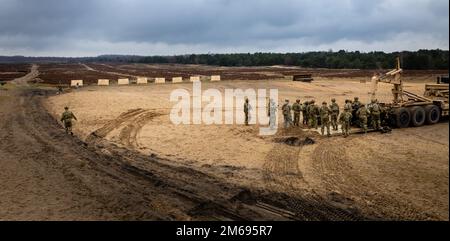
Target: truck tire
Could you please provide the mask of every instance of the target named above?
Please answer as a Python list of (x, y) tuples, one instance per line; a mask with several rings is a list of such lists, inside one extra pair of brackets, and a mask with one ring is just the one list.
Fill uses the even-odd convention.
[(405, 128), (409, 126), (411, 118), (411, 114), (408, 109), (407, 109), (403, 107), (396, 109), (394, 115), (396, 126), (399, 128)]
[(421, 126), (425, 123), (426, 119), (426, 112), (424, 108), (420, 106), (415, 106), (410, 109), (411, 117), (411, 125), (415, 127)]
[(425, 107), (426, 117), (426, 123), (429, 124), (436, 124), (440, 119), (440, 115), (441, 115), (439, 107), (435, 105), (428, 105)]

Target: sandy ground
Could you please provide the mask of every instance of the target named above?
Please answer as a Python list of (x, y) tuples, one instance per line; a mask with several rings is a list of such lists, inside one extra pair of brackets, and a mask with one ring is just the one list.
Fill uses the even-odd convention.
[[(315, 133), (298, 130), (280, 131), (274, 136), (264, 137), (258, 136), (258, 126), (226, 125), (172, 125), (168, 114), (173, 104), (169, 100), (170, 92), (178, 87), (192, 92), (192, 85), (188, 83), (158, 85), (115, 87), (100, 87), (90, 86), (61, 95), (48, 98), (44, 105), (54, 117), (58, 118), (64, 106), (69, 106), (79, 119), (74, 128), (75, 134), (85, 141), (94, 132), (98, 136), (129, 149), (138, 151), (144, 155), (157, 156), (175, 163), (202, 171), (246, 186), (278, 191), (294, 196), (300, 196), (312, 193), (344, 205), (361, 209), (367, 215), (386, 219), (431, 220), (448, 220), (448, 163), (449, 157), (448, 144), (448, 122), (417, 128), (395, 130), (390, 134), (372, 133), (364, 136), (356, 135), (346, 139), (335, 137), (329, 139), (320, 137)], [(280, 101), (287, 97), (292, 101), (299, 97), (302, 101), (314, 99), (320, 103), (335, 98), (342, 108), (345, 99), (357, 96), (366, 104), (369, 100), (370, 83), (360, 83), (361, 79), (319, 79), (310, 84), (283, 80), (247, 81), (225, 81), (218, 83), (203, 83), (203, 89), (216, 88), (222, 91), (227, 88), (278, 88)], [(298, 147), (289, 146), (276, 141), (287, 136), (312, 137), (317, 143)], [(405, 83), (405, 89), (418, 94), (423, 94), (423, 79), (413, 79)], [(391, 100), (390, 85), (379, 85), (378, 100), (387, 102)]]

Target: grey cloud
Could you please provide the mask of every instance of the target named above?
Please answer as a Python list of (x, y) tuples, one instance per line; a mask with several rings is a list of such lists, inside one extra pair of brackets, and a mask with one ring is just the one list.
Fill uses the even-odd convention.
[[(78, 47), (81, 53), (90, 47), (85, 47), (80, 43), (108, 43), (98, 50), (88, 50), (91, 54), (114, 53), (123, 49), (125, 44), (142, 47), (142, 51), (151, 51), (156, 53), (160, 50), (170, 52), (170, 45), (182, 54), (197, 51), (205, 52), (232, 51), (268, 51), (309, 49), (315, 45), (325, 47), (347, 40), (361, 44), (361, 48), (370, 48), (376, 46), (382, 49), (360, 49), (364, 51), (392, 49), (388, 44), (394, 40), (398, 42), (398, 36), (417, 36), (417, 41), (428, 39), (426, 43), (407, 41), (411, 44), (403, 49), (424, 48), (448, 48), (449, 26), (448, 0), (382, 0), (378, 1), (352, 0), (333, 1), (329, 0), (248, 0), (244, 1), (232, 0), (157, 0), (153, 1), (137, 0), (64, 0), (0, 0), (0, 54), (14, 52), (25, 54), (30, 53), (51, 53), (62, 54), (69, 48)], [(130, 49), (130, 52), (139, 52), (139, 49)], [(153, 54), (146, 52), (140, 54)]]

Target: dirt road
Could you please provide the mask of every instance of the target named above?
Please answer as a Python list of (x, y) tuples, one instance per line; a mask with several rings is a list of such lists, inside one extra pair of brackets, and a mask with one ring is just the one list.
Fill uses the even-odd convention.
[(28, 81), (30, 81), (39, 76), (39, 72), (38, 70), (39, 66), (35, 64), (34, 63), (31, 67), (30, 72), (26, 75), (20, 78), (13, 80), (13, 82), (19, 85), (27, 85), (28, 83)]
[[(106, 73), (106, 74), (122, 76), (132, 78), (139, 78), (140, 76), (133, 75), (125, 73), (122, 73), (110, 71), (104, 71), (92, 68), (93, 67), (86, 65), (88, 64), (81, 64), (86, 70), (99, 72), (100, 73)], [(108, 67), (112, 67), (105, 64), (100, 64)]]
[(287, 195), (258, 190), (249, 190), (196, 170), (173, 164), (168, 160), (143, 155), (134, 151), (115, 146), (94, 133), (84, 143), (75, 137), (67, 136), (58, 123), (42, 108), (41, 101), (52, 91), (22, 87), (7, 92), (0, 101), (2, 106), (0, 110), (0, 182), (0, 219), (5, 220), (199, 220), (350, 220), (368, 219), (352, 208), (339, 206), (316, 197), (294, 198)]

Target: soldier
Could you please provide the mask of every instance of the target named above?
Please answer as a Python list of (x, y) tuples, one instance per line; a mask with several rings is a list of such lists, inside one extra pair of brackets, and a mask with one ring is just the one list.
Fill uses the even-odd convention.
[(370, 115), (370, 111), (361, 103), (360, 104), (360, 108), (357, 110), (356, 115), (358, 116), (359, 120), (360, 126), (366, 135), (367, 131), (367, 127), (368, 115)]
[(317, 118), (319, 114), (318, 112), (318, 108), (316, 104), (315, 105), (315, 100), (312, 100), (309, 105), (308, 110), (309, 108), (309, 124), (310, 128), (312, 128), (317, 129), (318, 125), (318, 118)]
[(248, 126), (249, 116), (249, 107), (250, 107), (249, 103), (249, 99), (247, 98), (245, 98), (244, 108), (245, 118), (245, 125)]
[(344, 109), (344, 112), (340, 114), (339, 120), (342, 126), (341, 126), (344, 137), (348, 137), (349, 135), (350, 126), (351, 122), (352, 116), (350, 109), (346, 106)]
[(302, 106), (302, 108), (303, 122), (302, 120), (303, 125), (308, 125), (308, 119), (309, 119), (307, 110), (309, 102), (307, 101), (305, 101)]
[(292, 125), (291, 107), (289, 104), (289, 100), (287, 99), (286, 98), (285, 103), (282, 107), (282, 110), (284, 118), (284, 127), (286, 128)]
[(272, 99), (270, 99), (269, 102), (269, 125), (271, 129), (274, 129), (276, 125), (277, 111), (278, 107), (274, 100)]
[(352, 109), (352, 105), (351, 100), (347, 99), (346, 98), (345, 103), (344, 109), (347, 108), (350, 112), (354, 111)]
[(320, 113), (321, 123), (321, 134), (324, 135), (324, 130), (326, 126), (327, 130), (327, 136), (329, 137), (331, 136), (330, 131), (330, 116), (331, 110), (328, 108), (327, 103), (328, 102), (323, 102), (319, 112)]
[(300, 99), (298, 99), (295, 101), (297, 102), (292, 105), (292, 109), (294, 113), (294, 120), (293, 122), (294, 126), (299, 126), (300, 118), (300, 113), (302, 109), (302, 106), (300, 102)]
[(340, 112), (338, 104), (336, 103), (336, 99), (333, 98), (331, 101), (332, 101), (332, 104), (330, 105), (331, 115), (331, 125), (334, 131), (337, 131), (338, 129), (338, 125), (337, 121), (338, 121), (339, 112)]
[(357, 111), (360, 107), (362, 105), (360, 101), (359, 102), (359, 97), (354, 97), (354, 102), (353, 100), (352, 107), (353, 111)]
[(72, 119), (78, 120), (77, 119), (74, 114), (71, 111), (70, 112), (68, 107), (64, 107), (65, 111), (63, 113), (61, 118), (61, 122), (63, 123), (67, 134), (69, 134), (73, 135), (72, 128)]
[(357, 112), (361, 105), (361, 102), (360, 102), (358, 97), (354, 97), (354, 101), (351, 103), (352, 107), (351, 111), (353, 116), (352, 123), (357, 125), (361, 125), (360, 121), (359, 120)]
[(315, 116), (314, 121), (315, 119), (314, 124), (314, 128), (317, 129), (318, 127), (320, 115), (320, 107), (316, 104), (314, 104), (313, 107), (313, 115), (315, 115), (314, 118)]
[(376, 131), (377, 130), (381, 129), (381, 121), (380, 117), (381, 113), (381, 108), (377, 102), (377, 100), (375, 99), (373, 99), (371, 105), (369, 109), (370, 110), (373, 127)]

